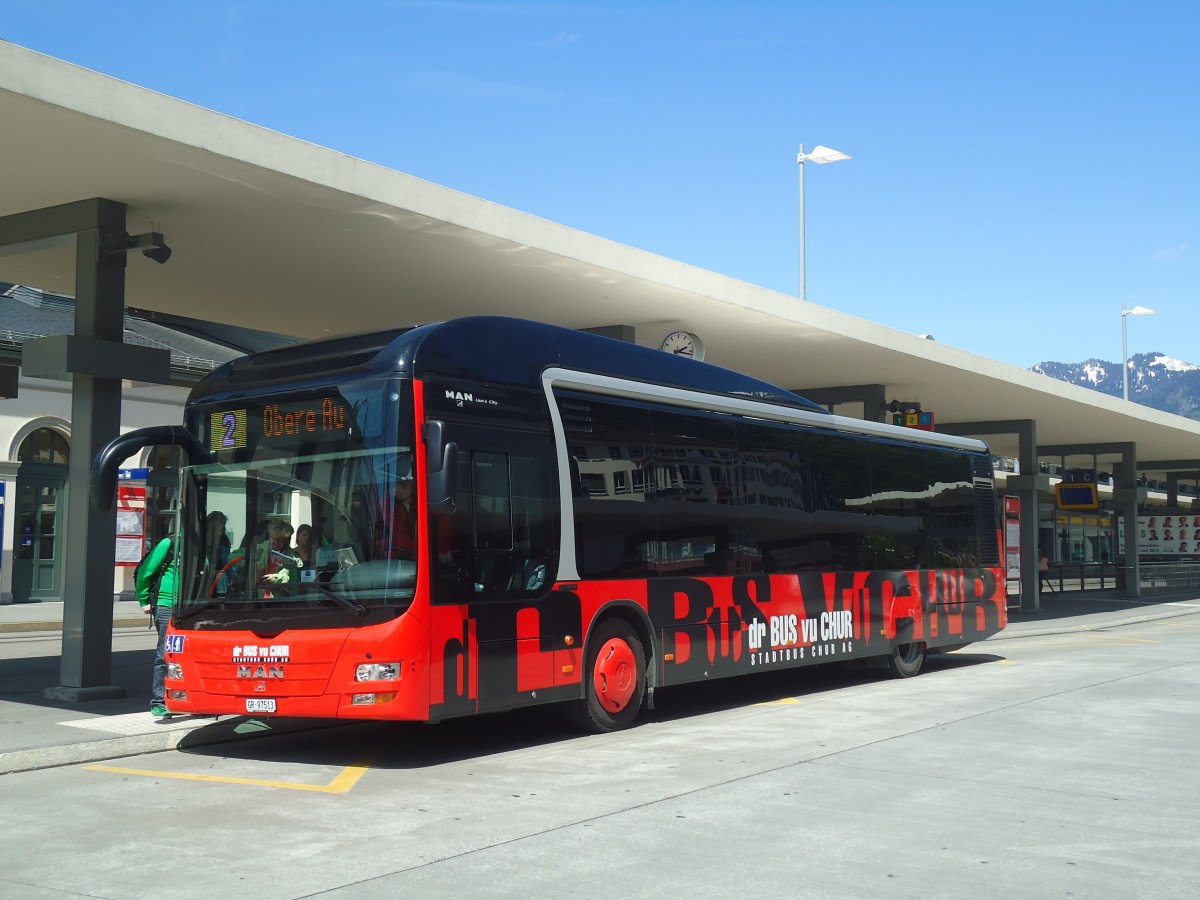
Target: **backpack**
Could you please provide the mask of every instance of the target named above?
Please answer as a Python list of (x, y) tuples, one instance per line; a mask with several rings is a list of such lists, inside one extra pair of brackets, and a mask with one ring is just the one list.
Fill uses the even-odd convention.
[[(173, 546), (168, 548), (168, 552), (160, 567), (150, 580), (148, 587), (148, 595), (149, 605), (152, 611), (157, 607), (161, 583), (164, 574), (170, 566), (173, 558)], [(142, 569), (153, 550), (146, 553), (138, 563), (134, 571), (134, 584), (136, 585)]]

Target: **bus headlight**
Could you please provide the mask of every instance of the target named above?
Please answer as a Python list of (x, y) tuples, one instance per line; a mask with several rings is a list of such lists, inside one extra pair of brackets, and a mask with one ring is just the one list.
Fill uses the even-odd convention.
[(174, 662), (168, 662), (167, 664), (165, 677), (170, 679), (177, 680), (183, 679), (183, 672), (181, 664)]
[(399, 680), (401, 676), (401, 662), (387, 662), (385, 663), (369, 663), (359, 664), (356, 669), (356, 681), (364, 682), (371, 681), (386, 681)]

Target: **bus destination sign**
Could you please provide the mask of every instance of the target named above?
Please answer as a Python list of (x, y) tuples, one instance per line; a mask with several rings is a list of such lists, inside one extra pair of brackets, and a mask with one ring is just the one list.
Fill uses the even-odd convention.
[[(210, 416), (210, 449), (214, 452), (245, 449), (253, 436), (254, 444), (292, 443), (294, 439), (327, 435), (346, 432), (347, 410), (342, 400), (325, 396), (297, 403), (268, 403), (260, 411), (243, 408), (213, 411)], [(262, 423), (254, 428), (252, 434), (249, 424), (254, 419)]]

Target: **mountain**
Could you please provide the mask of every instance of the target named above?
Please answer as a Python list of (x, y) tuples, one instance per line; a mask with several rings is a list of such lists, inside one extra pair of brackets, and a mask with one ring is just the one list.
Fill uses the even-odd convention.
[[(1155, 352), (1143, 354), (1135, 354), (1130, 358), (1129, 381), (1129, 399), (1142, 405), (1194, 419), (1200, 419), (1200, 367)], [(1030, 368), (1033, 372), (1121, 398), (1123, 390), (1121, 364), (1097, 359), (1090, 359), (1079, 363), (1042, 362)]]

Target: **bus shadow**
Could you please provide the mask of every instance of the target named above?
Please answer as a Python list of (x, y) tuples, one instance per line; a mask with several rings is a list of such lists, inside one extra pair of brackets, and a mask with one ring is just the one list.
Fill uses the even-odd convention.
[(191, 732), (178, 743), (176, 750), (195, 755), (258, 761), (336, 766), (360, 765), (388, 769), (421, 769), (579, 738), (581, 734), (566, 723), (560, 711), (552, 706), (450, 720), (432, 725), (420, 723), (372, 721), (352, 722), (318, 719), (258, 719), (251, 717), (223, 720)]
[[(222, 720), (189, 733), (175, 748), (187, 754), (253, 761), (345, 767), (354, 764), (389, 770), (419, 770), (457, 762), (482, 759), (512, 751), (592, 739), (568, 722), (560, 707), (548, 706), (448, 720), (437, 724), (371, 721), (349, 723), (335, 720), (239, 717)], [(732, 709), (854, 688), (890, 677), (886, 670), (847, 663), (762, 673), (658, 690), (655, 709), (644, 711), (635, 728), (690, 719)], [(1001, 657), (993, 653), (960, 651), (949, 654), (930, 654), (923, 677), (998, 661)]]
[(1002, 661), (1006, 658), (1000, 654), (973, 647), (949, 653), (930, 654), (926, 659), (925, 672), (950, 671), (963, 668)]
[[(684, 685), (659, 690), (656, 710), (649, 714), (657, 721), (672, 721), (719, 711), (790, 699), (796, 699), (859, 687), (872, 682), (893, 680), (885, 666), (874, 667), (863, 661), (848, 661), (817, 666), (776, 670), (704, 683)], [(920, 677), (996, 661), (1003, 658), (990, 653), (961, 650), (954, 653), (929, 654)]]

